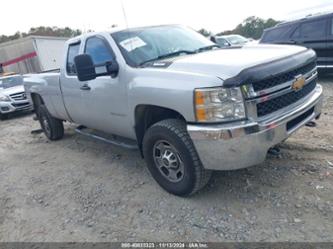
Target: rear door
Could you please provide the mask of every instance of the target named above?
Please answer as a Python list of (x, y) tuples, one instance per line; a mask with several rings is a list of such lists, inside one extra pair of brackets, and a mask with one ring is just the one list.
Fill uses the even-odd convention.
[(327, 63), (326, 67), (332, 69), (333, 69), (333, 16), (332, 16), (328, 18), (329, 23), (327, 45), (327, 57), (326, 59)]
[(293, 33), (290, 40), (295, 42), (295, 44), (311, 48), (316, 52), (318, 59), (317, 63), (319, 67), (323, 67), (326, 65), (327, 55), (327, 29), (328, 25), (327, 18), (320, 18), (301, 22)]

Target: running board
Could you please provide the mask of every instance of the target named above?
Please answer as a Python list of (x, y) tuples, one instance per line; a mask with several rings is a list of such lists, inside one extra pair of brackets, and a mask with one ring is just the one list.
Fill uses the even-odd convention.
[(82, 135), (96, 139), (114, 145), (122, 147), (128, 149), (133, 150), (137, 150), (138, 148), (136, 141), (114, 135), (110, 135), (91, 129), (87, 128), (84, 126), (79, 126), (74, 130), (78, 133)]

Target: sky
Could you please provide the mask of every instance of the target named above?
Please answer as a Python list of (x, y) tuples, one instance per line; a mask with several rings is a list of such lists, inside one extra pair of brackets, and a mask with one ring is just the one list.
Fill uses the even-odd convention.
[(150, 25), (169, 24), (183, 24), (191, 27), (195, 29), (205, 28), (215, 33), (226, 30), (230, 30), (243, 21), (246, 17), (254, 15), (266, 19), (271, 17), (278, 20), (287, 20), (305, 16), (312, 13), (325, 12), (333, 11), (333, 0), (247, 0), (160, 0), (96, 0), (92, 1), (58, 0), (54, 1), (46, 0), (8, 0), (1, 2), (0, 11), (0, 34), (10, 35), (17, 31), (26, 32), (32, 27), (43, 26), (54, 26), (63, 27), (67, 26), (85, 31), (90, 30), (100, 31), (110, 29), (113, 24), (123, 27), (133, 27)]

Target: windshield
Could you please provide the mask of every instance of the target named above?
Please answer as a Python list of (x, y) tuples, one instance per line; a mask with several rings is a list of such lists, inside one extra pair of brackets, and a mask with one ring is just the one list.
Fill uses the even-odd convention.
[(8, 77), (0, 78), (0, 88), (5, 89), (3, 88), (8, 88), (20, 85), (23, 85), (23, 81), (21, 76), (11, 76), (13, 77)]
[(249, 41), (246, 38), (239, 35), (235, 35), (231, 36), (228, 36), (227, 38), (229, 42), (233, 45), (239, 45), (247, 43)]
[(138, 66), (150, 61), (157, 59), (160, 59), (164, 56), (178, 56), (184, 54), (205, 51), (200, 49), (207, 47), (211, 48), (214, 44), (202, 35), (191, 29), (179, 26), (160, 26), (158, 27), (153, 27), (138, 29), (120, 31), (112, 34), (112, 35), (127, 63), (132, 66)]

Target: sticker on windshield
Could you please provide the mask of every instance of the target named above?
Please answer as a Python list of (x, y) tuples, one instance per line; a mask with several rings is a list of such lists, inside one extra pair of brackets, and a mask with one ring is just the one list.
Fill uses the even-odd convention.
[(135, 49), (147, 45), (142, 39), (136, 36), (125, 40), (121, 42), (120, 43), (121, 46), (129, 52), (130, 52)]

